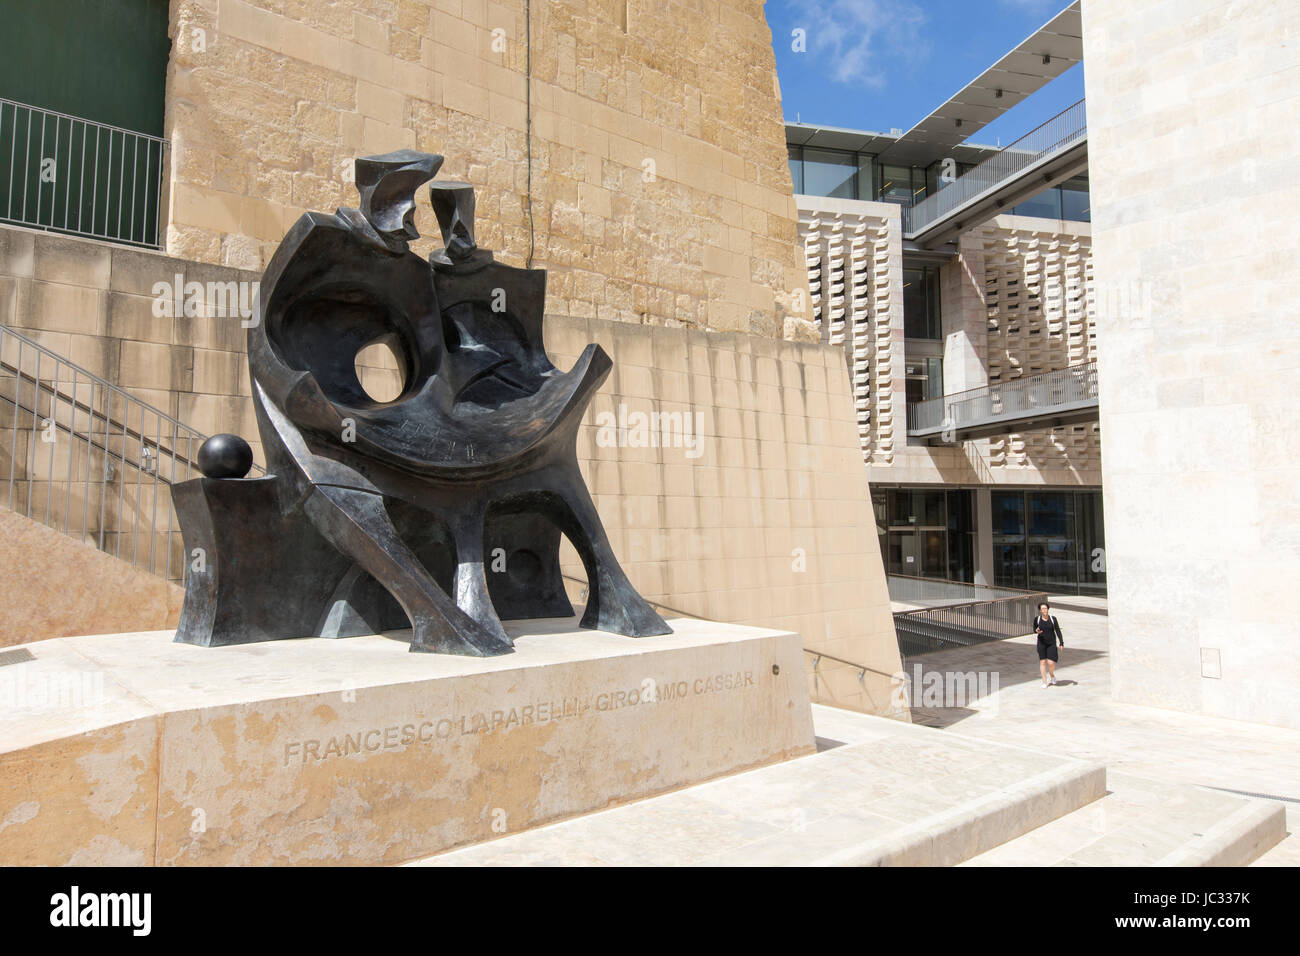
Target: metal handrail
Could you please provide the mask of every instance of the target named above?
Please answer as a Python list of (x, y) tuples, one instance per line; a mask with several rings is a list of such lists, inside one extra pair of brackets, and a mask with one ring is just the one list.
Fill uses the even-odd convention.
[(196, 453), (208, 437), (13, 329), (0, 324), (0, 382), (13, 388), (0, 388), (0, 416), (8, 407), (12, 420), (0, 420), (0, 462), (8, 455), (8, 476), (0, 479), (7, 508), (82, 541), (178, 584), (183, 579), (182, 541), (171, 498), (171, 485), (197, 476)]
[(1096, 401), (1098, 397), (1096, 361), (959, 392), (908, 405), (908, 431), (915, 432), (942, 429), (956, 430), (975, 424), (1050, 412), (1054, 408), (1077, 405)]
[(991, 191), (1052, 154), (1076, 143), (1086, 135), (1086, 102), (1081, 99), (966, 172), (947, 185), (906, 210), (903, 227), (905, 233), (915, 234), (984, 193)]
[[(804, 653), (810, 654), (818, 658), (824, 658), (859, 669), (862, 673), (869, 672), (882, 676), (893, 678), (895, 675), (862, 664), (858, 662), (851, 661), (831, 655), (823, 651), (805, 647), (803, 649)], [(814, 661), (814, 668), (816, 665), (816, 661)]]
[(72, 234), (148, 248), (159, 248), (162, 238), (159, 225), (167, 139), (0, 97), (0, 163), (8, 159), (8, 174), (0, 179), (0, 221), (56, 232)]
[[(66, 395), (55, 385), (40, 381), (36, 376), (23, 371), (15, 365), (0, 359), (0, 372), (7, 372), (33, 385), (36, 390), (52, 398), (56, 402), (66, 399), (75, 417), (75, 412), (84, 412), (91, 425), (89, 436), (92, 441), (96, 423), (104, 422), (106, 435), (110, 428), (117, 428), (126, 436), (145, 445), (149, 443), (148, 438), (136, 430), (87, 404)], [(154, 454), (167, 454), (180, 463), (197, 468), (197, 463), (167, 447), (156, 444)], [(52, 420), (55, 428), (75, 434), (71, 427), (62, 421)], [(26, 405), (19, 400), (19, 406), (22, 411), (35, 414), (40, 414), (38, 407)], [(170, 419), (165, 413), (155, 410), (161, 418)], [(16, 399), (6, 398), (12, 405)], [(48, 355), (55, 354), (46, 350), (42, 350)], [(64, 363), (73, 368), (72, 363)]]

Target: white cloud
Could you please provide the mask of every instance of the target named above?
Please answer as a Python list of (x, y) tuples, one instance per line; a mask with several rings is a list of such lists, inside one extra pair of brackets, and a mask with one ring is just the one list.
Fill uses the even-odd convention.
[(831, 80), (843, 84), (880, 88), (885, 85), (887, 67), (906, 68), (926, 58), (931, 48), (921, 29), (926, 22), (926, 16), (921, 6), (908, 0), (808, 0), (797, 9), (791, 8), (791, 27), (805, 29), (807, 37), (807, 54), (823, 64)]

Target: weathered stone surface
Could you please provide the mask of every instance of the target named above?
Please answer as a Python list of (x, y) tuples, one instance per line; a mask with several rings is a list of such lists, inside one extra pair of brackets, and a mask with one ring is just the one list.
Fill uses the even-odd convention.
[[(783, 335), (777, 302), (807, 284), (796, 255), (794, 210), (770, 33), (760, 5), (743, 0), (720, 0), (662, 11), (611, 10), (597, 0), (562, 0), (532, 7), (532, 210), (536, 266), (554, 268), (553, 293), (567, 314)], [(443, 174), (480, 184), (481, 241), (515, 265), (529, 256), (525, 118), (524, 0), (487, 4), (409, 0), (401, 4), (264, 4), (223, 0), (217, 21), (207, 0), (176, 0), (171, 18), (180, 26), (171, 58), (166, 134), (178, 151), (167, 248), (176, 254), (249, 268), (265, 267), (276, 239), (230, 213), (248, 198), (267, 198), (292, 214), (342, 205), (351, 191), (346, 177), (356, 156), (404, 148), (457, 153)], [(638, 311), (607, 284), (587, 282), (584, 274), (625, 283), (653, 303)], [(729, 231), (709, 228), (719, 222), (745, 235), (744, 249), (736, 249)], [(423, 235), (434, 234), (426, 211), (418, 224)], [(708, 279), (720, 279), (720, 294), (705, 294)], [(195, 28), (207, 30), (205, 45), (192, 42)]]
[[(0, 646), (71, 635), (174, 626), (178, 620), (182, 594), (181, 588), (102, 551), (0, 506), (0, 566), (6, 570), (0, 577)], [(50, 500), (62, 509), (66, 497), (73, 499), (70, 513), (80, 527), (80, 486), (70, 490), (60, 483)]]
[[(0, 691), (15, 699), (0, 711), (0, 864), (237, 864), (398, 862), (813, 751), (813, 732), (797, 634), (679, 619), (671, 635), (639, 640), (577, 629), (573, 620), (530, 622), (527, 634), (508, 624), (519, 650), (499, 659), (410, 654), (398, 635), (237, 646), (213, 651), (172, 643), (169, 631), (54, 640), (29, 647), (36, 660), (0, 670)], [(33, 689), (56, 681), (83, 689), (84, 698), (55, 707)]]

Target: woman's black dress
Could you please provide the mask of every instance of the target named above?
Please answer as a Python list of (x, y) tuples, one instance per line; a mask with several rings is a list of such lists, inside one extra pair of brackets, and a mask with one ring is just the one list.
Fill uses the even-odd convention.
[(1054, 662), (1059, 661), (1057, 647), (1058, 641), (1062, 640), (1060, 627), (1053, 616), (1045, 619), (1036, 616), (1033, 622), (1032, 629), (1036, 631), (1041, 628), (1041, 632), (1037, 636), (1038, 660), (1050, 660)]

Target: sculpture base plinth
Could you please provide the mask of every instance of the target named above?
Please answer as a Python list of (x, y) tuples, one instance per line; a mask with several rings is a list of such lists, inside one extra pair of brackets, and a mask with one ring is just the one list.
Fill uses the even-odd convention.
[(408, 654), (407, 633), (333, 640), (311, 639), (209, 648), (173, 643), (171, 631), (65, 638), (24, 645), (34, 659), (0, 668), (0, 864), (276, 864), (401, 862), (813, 751), (813, 732), (800, 640), (796, 634), (678, 618), (671, 635), (636, 639), (576, 628), (576, 618), (507, 625), (517, 652), (497, 659)]

